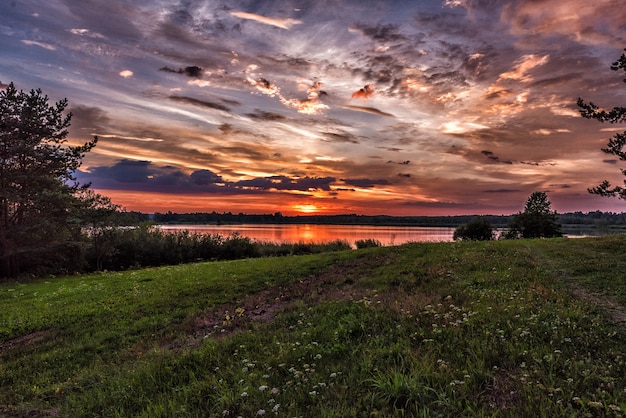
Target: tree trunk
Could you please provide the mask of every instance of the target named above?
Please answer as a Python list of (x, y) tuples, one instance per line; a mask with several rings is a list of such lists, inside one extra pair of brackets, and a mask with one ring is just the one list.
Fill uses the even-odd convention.
[(16, 277), (19, 273), (19, 263), (15, 254), (14, 253), (11, 243), (6, 237), (4, 230), (0, 228), (0, 278), (9, 278)]

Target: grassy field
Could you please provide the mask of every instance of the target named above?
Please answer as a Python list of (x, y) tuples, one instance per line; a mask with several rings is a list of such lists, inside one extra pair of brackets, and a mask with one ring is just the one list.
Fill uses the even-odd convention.
[(413, 244), (397, 247), (371, 248), (322, 254), (194, 264), (0, 285), (0, 416), (37, 417), (239, 417), (276, 416), (295, 417), (480, 416), (516, 417), (563, 416), (626, 416), (626, 236), (597, 238)]

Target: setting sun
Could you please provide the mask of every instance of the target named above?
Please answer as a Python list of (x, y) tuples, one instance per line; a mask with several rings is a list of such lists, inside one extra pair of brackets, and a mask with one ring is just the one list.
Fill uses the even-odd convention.
[(297, 212), (310, 214), (311, 213), (316, 213), (320, 210), (319, 209), (316, 205), (312, 204), (298, 204), (291, 207)]

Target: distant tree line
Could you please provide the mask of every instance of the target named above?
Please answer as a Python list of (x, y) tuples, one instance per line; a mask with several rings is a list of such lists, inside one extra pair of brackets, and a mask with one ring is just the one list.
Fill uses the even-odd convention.
[[(296, 224), (365, 225), (456, 227), (470, 222), (478, 215), (434, 216), (420, 216), (360, 215), (354, 214), (332, 215), (285, 216), (280, 213), (272, 214), (246, 214), (242, 213), (234, 214), (230, 212), (220, 213), (216, 212), (174, 213), (170, 212), (165, 213), (143, 214), (145, 218), (149, 217), (158, 224)], [(556, 214), (558, 222), (565, 225), (626, 225), (626, 213), (619, 213), (596, 211), (585, 213), (579, 211), (570, 213)], [(516, 215), (482, 215), (481, 218), (487, 221), (496, 228), (503, 228), (508, 226)]]

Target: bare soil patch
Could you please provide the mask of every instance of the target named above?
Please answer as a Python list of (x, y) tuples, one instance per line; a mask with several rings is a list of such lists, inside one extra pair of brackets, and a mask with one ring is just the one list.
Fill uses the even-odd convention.
[(204, 314), (189, 321), (182, 326), (188, 337), (183, 341), (179, 340), (164, 343), (169, 349), (192, 348), (198, 346), (204, 338), (222, 338), (236, 332), (246, 329), (254, 323), (262, 323), (272, 321), (279, 313), (288, 311), (296, 306), (312, 306), (319, 303), (333, 300), (370, 301), (376, 303), (387, 303), (399, 300), (395, 292), (387, 292), (380, 294), (359, 285), (359, 281), (366, 277), (369, 270), (375, 266), (380, 266), (380, 260), (364, 258), (338, 264), (325, 271), (285, 285), (276, 286), (244, 297), (231, 304), (224, 305), (207, 310)]
[(51, 329), (43, 330), (37, 331), (14, 338), (6, 341), (0, 344), (0, 356), (11, 350), (18, 349), (22, 349), (31, 346), (40, 342), (44, 340), (52, 335), (54, 331)]
[(598, 306), (605, 311), (614, 322), (624, 324), (626, 323), (626, 308), (605, 295), (588, 291), (588, 290), (576, 287), (570, 291), (576, 296), (584, 300), (592, 303)]

